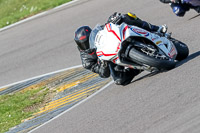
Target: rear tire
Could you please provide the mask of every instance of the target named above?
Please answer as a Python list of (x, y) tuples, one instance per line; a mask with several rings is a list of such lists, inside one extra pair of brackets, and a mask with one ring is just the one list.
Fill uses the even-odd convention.
[(143, 65), (145, 64), (152, 67), (155, 67), (160, 70), (169, 70), (174, 68), (176, 64), (176, 62), (167, 60), (163, 60), (152, 57), (145, 54), (139, 51), (134, 48), (131, 48), (128, 54), (128, 55), (131, 59), (134, 62), (138, 64)]

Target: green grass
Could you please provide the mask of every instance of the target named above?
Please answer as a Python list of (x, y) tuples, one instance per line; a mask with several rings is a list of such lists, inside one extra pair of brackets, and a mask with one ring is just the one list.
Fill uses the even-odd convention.
[(36, 14), (43, 11), (53, 8), (67, 2), (72, 1), (70, 0), (0, 0), (0, 28), (1, 28), (8, 25), (12, 24), (18, 21), (28, 17)]
[[(32, 116), (32, 114), (38, 111), (38, 109), (39, 105), (43, 103), (45, 100), (46, 95), (49, 93), (49, 89), (45, 88), (37, 88), (39, 89), (34, 89), (22, 92), (23, 91), (12, 94), (4, 95), (0, 96), (0, 133), (5, 132), (9, 130), (9, 128), (13, 127), (21, 123), (21, 121), (28, 118)], [(26, 18), (41, 12), (55, 7), (67, 2), (72, 1), (70, 0), (0, 0), (0, 28), (7, 26), (25, 18)]]
[(22, 121), (23, 120), (28, 118), (32, 116), (32, 114), (38, 111), (40, 105), (44, 104), (45, 97), (46, 97), (49, 91), (49, 89), (44, 87), (40, 88), (17, 92), (13, 94), (9, 94), (0, 96), (0, 132), (2, 133), (9, 130), (9, 128), (13, 127), (21, 123)]

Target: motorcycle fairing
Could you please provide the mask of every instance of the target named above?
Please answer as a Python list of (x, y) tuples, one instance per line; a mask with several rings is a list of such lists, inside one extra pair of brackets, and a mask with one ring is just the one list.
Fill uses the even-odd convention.
[(175, 59), (177, 52), (175, 47), (171, 41), (170, 41), (165, 37), (161, 37), (158, 35), (147, 31), (141, 28), (134, 26), (128, 25), (124, 23), (123, 23), (120, 25), (116, 25), (112, 23), (108, 23), (104, 28), (104, 29), (98, 32), (95, 39), (95, 44), (97, 48), (97, 55), (99, 58), (100, 59), (115, 62), (113, 63), (120, 64), (121, 62), (119, 56), (119, 54), (118, 54), (122, 46), (122, 42), (131, 36), (136, 37), (142, 37), (146, 38), (152, 42), (168, 57), (172, 59)]
[(110, 60), (115, 59), (115, 63), (117, 59), (115, 58), (118, 58), (118, 55), (117, 55), (121, 47), (121, 41), (120, 32), (119, 28), (115, 25), (111, 23), (105, 26), (103, 30), (99, 31), (99, 33), (97, 33), (95, 40), (95, 44), (97, 48), (97, 52), (96, 52), (98, 57), (103, 60)]
[(123, 41), (127, 39), (128, 37), (133, 36), (146, 38), (152, 42), (158, 47), (159, 47), (160, 50), (165, 53), (166, 56), (171, 58), (174, 59), (175, 59), (175, 58), (177, 54), (176, 48), (175, 47), (172, 42), (165, 37), (161, 37), (158, 35), (154, 33), (152, 33), (141, 28), (135, 26), (125, 25), (127, 24), (123, 24), (120, 26), (124, 27), (122, 31), (123, 37)]

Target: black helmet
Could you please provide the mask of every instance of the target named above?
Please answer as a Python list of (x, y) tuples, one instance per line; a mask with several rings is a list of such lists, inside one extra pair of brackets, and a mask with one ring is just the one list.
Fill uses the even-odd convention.
[(92, 31), (90, 27), (86, 26), (81, 26), (83, 27), (78, 28), (75, 33), (75, 38), (74, 39), (78, 46), (81, 50), (85, 50), (89, 48), (89, 38), (91, 31)]

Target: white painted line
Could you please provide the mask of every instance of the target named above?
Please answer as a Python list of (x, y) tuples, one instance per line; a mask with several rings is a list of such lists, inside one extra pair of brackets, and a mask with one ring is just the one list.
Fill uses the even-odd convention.
[(59, 117), (65, 113), (73, 109), (83, 103), (90, 99), (102, 91), (113, 83), (115, 82), (113, 80), (110, 82), (102, 88), (100, 89), (96, 92), (91, 95), (85, 99), (81, 101), (67, 110), (61, 113), (55, 117), (50, 120), (35, 128), (29, 132), (27, 133), (30, 133), (34, 131), (47, 124), (48, 123), (49, 123), (55, 119)]
[[(10, 25), (0, 29), (0, 32), (4, 30), (8, 29), (17, 25), (25, 22), (36, 18), (43, 15), (48, 13), (49, 12), (53, 10), (58, 9), (71, 4), (76, 2), (80, 0), (73, 0), (69, 2), (61, 5), (59, 6), (44, 12), (38, 14), (31, 17), (27, 18), (23, 20)], [(48, 75), (60, 72), (67, 70), (69, 69), (62, 69), (64, 70), (61, 70), (54, 72), (42, 75), (35, 77), (25, 80), (21, 81), (11, 84), (0, 87), (0, 89), (3, 88), (9, 87), (10, 86), (15, 85), (19, 83), (25, 82), (29, 80), (31, 80), (35, 78), (37, 78)], [(78, 66), (79, 67), (82, 65)], [(76, 68), (75, 66), (74, 68)], [(70, 69), (72, 68), (68, 68)]]
[(78, 66), (71, 67), (69, 68), (63, 69), (56, 71), (41, 75), (34, 77), (24, 80), (10, 84), (0, 87), (0, 90), (2, 88), (6, 88), (20, 83), (30, 81), (28, 80), (32, 80), (38, 78), (39, 78), (50, 75), (62, 72), (67, 70), (76, 68), (81, 67), (82, 67), (82, 65), (78, 65)]
[(46, 14), (53, 10), (58, 9), (71, 4), (76, 2), (80, 0), (73, 0), (69, 2), (61, 5), (52, 9), (51, 9), (47, 11), (45, 11), (36, 15), (33, 16), (20, 21), (5, 27), (0, 29), (0, 32), (4, 30), (6, 30), (10, 28), (25, 22), (36, 18), (38, 17)]
[(52, 10), (61, 8), (67, 6), (65, 5), (69, 5), (78, 1), (80, 0), (73, 0), (69, 2), (56, 7), (52, 9)]

